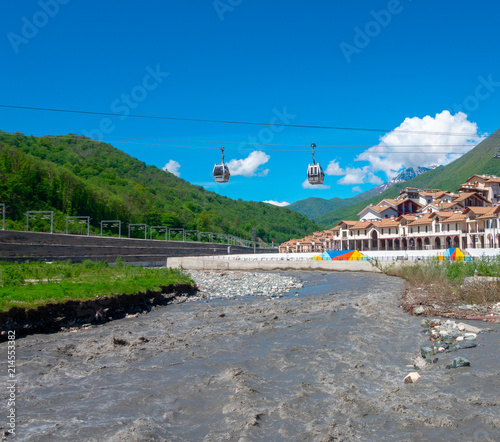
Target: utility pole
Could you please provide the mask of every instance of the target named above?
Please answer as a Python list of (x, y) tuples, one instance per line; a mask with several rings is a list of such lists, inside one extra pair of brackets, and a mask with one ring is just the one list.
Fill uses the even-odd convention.
[(255, 255), (256, 251), (256, 226), (254, 225), (252, 229), (252, 237), (254, 252)]

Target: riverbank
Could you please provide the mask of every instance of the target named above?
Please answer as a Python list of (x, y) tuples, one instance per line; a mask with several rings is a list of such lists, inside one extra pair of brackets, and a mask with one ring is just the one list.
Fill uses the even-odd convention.
[(80, 264), (74, 264), (66, 262), (50, 263), (42, 263), (0, 264), (0, 340), (6, 340), (8, 331), (15, 331), (18, 336), (34, 333), (46, 333), (79, 326), (104, 323), (110, 320), (123, 317), (128, 314), (134, 314), (149, 311), (157, 306), (170, 303), (182, 296), (189, 296), (196, 292), (194, 282), (185, 274), (176, 270), (164, 269), (147, 269), (127, 265), (118, 260), (112, 268), (105, 262), (86, 261)]
[(149, 290), (133, 294), (123, 294), (97, 297), (93, 299), (84, 301), (68, 301), (56, 303), (49, 303), (33, 308), (14, 307), (5, 312), (0, 312), (0, 342), (7, 340), (8, 331), (15, 331), (16, 336), (20, 337), (36, 333), (52, 333), (65, 330), (72, 331), (77, 329), (105, 323), (112, 320), (121, 319), (129, 315), (137, 315), (151, 311), (159, 306), (163, 306), (174, 302), (180, 298), (188, 297), (196, 293), (196, 287), (188, 284), (173, 284), (167, 286), (163, 286), (157, 291)]
[(500, 261), (484, 259), (479, 261), (469, 262), (439, 262), (429, 261), (381, 266), (384, 273), (403, 278), (406, 282), (405, 289), (401, 296), (401, 305), (404, 311), (418, 315), (425, 315), (459, 319), (494, 321), (500, 321), (500, 268)]

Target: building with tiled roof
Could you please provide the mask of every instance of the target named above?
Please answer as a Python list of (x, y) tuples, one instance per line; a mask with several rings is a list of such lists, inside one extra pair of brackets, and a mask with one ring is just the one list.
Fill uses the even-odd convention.
[(332, 228), (322, 232), (316, 232), (312, 235), (294, 243), (288, 242), (279, 250), (319, 252), (326, 250), (408, 250), (441, 249), (452, 247), (469, 248), (500, 248), (500, 178), (490, 175), (473, 175), (456, 193), (434, 189), (404, 188), (396, 199), (386, 198), (375, 205), (371, 204), (358, 213), (359, 221), (343, 220)]
[(495, 204), (499, 202), (500, 198), (500, 178), (494, 175), (478, 175), (476, 174), (469, 178), (465, 183), (460, 186), (459, 192), (477, 192), (482, 194), (484, 198), (490, 201)]

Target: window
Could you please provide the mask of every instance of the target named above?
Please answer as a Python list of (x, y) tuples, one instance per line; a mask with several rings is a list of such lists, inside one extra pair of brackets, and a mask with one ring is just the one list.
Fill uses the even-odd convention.
[(459, 230), (458, 227), (458, 223), (456, 223), (455, 226), (455, 230), (458, 231)]
[(418, 226), (417, 229), (417, 233), (420, 233), (420, 226)]
[(388, 230), (389, 236), (391, 233), (391, 228), (389, 228), (389, 232)]
[(435, 230), (436, 234), (438, 232), (440, 232), (440, 226), (441, 225), (437, 224), (435, 226)]
[(413, 234), (413, 227), (410, 227), (410, 233)]
[(384, 229), (381, 229), (381, 233), (383, 236), (384, 232)]
[(449, 233), (450, 229), (450, 224), (447, 224), (447, 230)]

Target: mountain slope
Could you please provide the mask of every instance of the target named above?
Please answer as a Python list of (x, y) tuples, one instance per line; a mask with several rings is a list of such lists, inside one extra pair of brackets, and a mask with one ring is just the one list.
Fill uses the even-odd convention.
[[(327, 213), (333, 210), (346, 207), (364, 199), (356, 199), (358, 195), (352, 198), (341, 198), (335, 197), (331, 199), (325, 199), (316, 197), (312, 197), (297, 201), (286, 207), (306, 216), (310, 219), (314, 220)], [(368, 199), (371, 196), (367, 196)]]
[(312, 220), (316, 220), (322, 216), (334, 210), (341, 209), (369, 199), (385, 191), (394, 185), (411, 179), (431, 169), (430, 168), (420, 167), (414, 168), (410, 167), (401, 171), (398, 175), (388, 182), (380, 185), (350, 198), (341, 198), (335, 197), (331, 199), (326, 199), (313, 197), (297, 201), (291, 204), (287, 207), (306, 216)]
[[(191, 184), (169, 173), (144, 163), (107, 144), (97, 142), (81, 136), (36, 137), (0, 132), (0, 202), (7, 205), (7, 218), (13, 225), (9, 228), (22, 228), (28, 210), (55, 210), (59, 215), (90, 216), (92, 225), (97, 228), (101, 220), (120, 219), (124, 223), (145, 223), (150, 226), (164, 226), (230, 234), (251, 240), (253, 225), (257, 228), (256, 234), (266, 242), (281, 242), (293, 237), (305, 236), (318, 229), (318, 225), (304, 216), (285, 208), (249, 201), (235, 201)], [(63, 216), (58, 216), (58, 230), (64, 230)]]
[(454, 191), (470, 177), (475, 174), (485, 174), (500, 175), (500, 160), (492, 158), (499, 149), (500, 139), (500, 128), (491, 135), (480, 143), (474, 148), (455, 161), (445, 166), (434, 169), (424, 173), (408, 181), (396, 184), (381, 194), (371, 198), (363, 202), (355, 204), (345, 208), (334, 210), (316, 219), (317, 222), (324, 227), (332, 226), (342, 219), (349, 219), (354, 220), (358, 219), (357, 214), (367, 205), (371, 203), (375, 204), (384, 198), (394, 198), (400, 193), (398, 192), (406, 187), (414, 187), (424, 189), (436, 189)]

